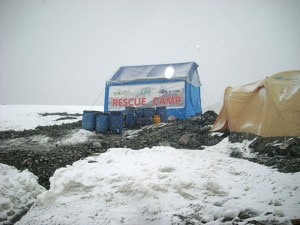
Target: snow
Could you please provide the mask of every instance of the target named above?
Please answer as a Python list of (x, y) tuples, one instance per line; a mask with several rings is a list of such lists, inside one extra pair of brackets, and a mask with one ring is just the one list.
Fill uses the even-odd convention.
[(61, 143), (57, 143), (55, 144), (62, 145), (71, 145), (83, 143), (87, 142), (89, 139), (94, 137), (95, 136), (92, 132), (81, 129), (79, 131), (75, 131), (68, 135), (62, 138), (63, 139), (59, 142)]
[[(249, 211), (254, 215), (247, 220), (269, 221), (273, 220), (282, 221), (289, 221), (293, 218), (299, 218), (300, 206), (300, 173), (289, 174), (281, 173), (274, 169), (245, 160), (229, 157), (231, 149), (238, 149), (250, 155), (249, 147), (250, 141), (232, 144), (225, 139), (217, 145), (208, 147), (203, 150), (175, 149), (171, 147), (157, 147), (134, 150), (126, 148), (111, 148), (105, 153), (79, 160), (72, 165), (56, 170), (50, 181), (51, 185), (49, 190), (45, 190), (36, 183), (36, 177), (28, 171), (21, 172), (10, 166), (0, 165), (1, 180), (0, 187), (0, 206), (6, 210), (1, 216), (0, 224), (5, 224), (10, 218), (8, 211), (19, 212), (19, 208), (25, 207), (36, 201), (26, 215), (15, 224), (21, 225), (26, 224), (62, 224), (66, 225), (85, 224), (101, 224), (114, 225), (118, 224), (139, 225), (149, 225), (184, 224), (181, 217), (188, 217), (196, 224), (232, 224), (232, 222), (223, 222), (225, 217), (235, 219), (242, 211)], [(81, 142), (94, 133), (80, 130), (65, 138), (66, 143), (72, 139)], [(31, 116), (35, 118), (38, 110), (23, 106), (24, 110), (14, 113), (21, 115), (29, 121)], [(6, 129), (13, 129), (17, 124), (6, 122), (12, 126)], [(246, 224), (246, 219), (236, 224)]]
[(0, 224), (5, 224), (5, 221), (12, 221), (16, 215), (20, 215), (28, 210), (35, 201), (38, 194), (42, 193), (45, 189), (37, 183), (37, 177), (30, 172), (26, 170), (22, 172), (13, 167), (0, 163)]
[(59, 125), (63, 123), (67, 123), (74, 122), (81, 120), (83, 116), (79, 116), (75, 119), (61, 120), (56, 120), (62, 117), (58, 115), (43, 116), (40, 114), (47, 113), (67, 112), (73, 114), (78, 113), (82, 114), (84, 110), (95, 110), (102, 111), (104, 107), (94, 106), (96, 107), (84, 106), (66, 106), (60, 105), (56, 106), (50, 105), (0, 105), (0, 131), (9, 130), (22, 130), (33, 129), (38, 126)]
[[(202, 151), (176, 149), (169, 147), (160, 147), (146, 148), (138, 151), (124, 148), (110, 149), (107, 153), (91, 157), (76, 162), (71, 166), (58, 169), (51, 179), (51, 188), (39, 196), (35, 205), (29, 212), (18, 224), (135, 224), (168, 224), (178, 215), (186, 215), (197, 214), (208, 224), (220, 223), (224, 217), (235, 218), (241, 211), (248, 210), (254, 211), (257, 215), (254, 219), (266, 219), (275, 217), (279, 220), (286, 220), (298, 215), (300, 208), (299, 196), (300, 174), (283, 174), (269, 168), (243, 160), (228, 157), (217, 150), (227, 148), (228, 139), (225, 139), (219, 144)], [(274, 214), (266, 216), (269, 212)]]

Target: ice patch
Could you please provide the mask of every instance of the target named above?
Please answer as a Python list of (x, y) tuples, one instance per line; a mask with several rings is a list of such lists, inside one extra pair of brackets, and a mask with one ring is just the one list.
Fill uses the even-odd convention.
[(57, 144), (66, 145), (73, 145), (87, 142), (90, 138), (94, 137), (95, 135), (94, 133), (86, 130), (80, 129), (80, 130), (73, 132), (70, 134), (62, 138), (62, 140)]

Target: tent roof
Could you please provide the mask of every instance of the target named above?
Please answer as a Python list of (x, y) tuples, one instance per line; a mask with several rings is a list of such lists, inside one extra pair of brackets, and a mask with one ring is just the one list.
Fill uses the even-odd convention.
[(161, 79), (167, 79), (165, 76), (165, 72), (168, 67), (172, 67), (174, 70), (174, 74), (170, 80), (185, 80), (189, 82), (195, 86), (200, 86), (200, 83), (198, 75), (197, 70), (198, 65), (194, 62), (188, 62), (184, 63), (162, 64), (156, 65), (152, 65), (130, 66), (120, 67), (117, 71), (108, 82), (109, 84), (118, 83), (123, 83), (127, 82), (141, 80), (139, 81)]

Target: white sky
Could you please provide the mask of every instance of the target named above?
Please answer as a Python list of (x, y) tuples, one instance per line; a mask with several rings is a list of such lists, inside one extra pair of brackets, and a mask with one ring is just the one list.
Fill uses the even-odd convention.
[(198, 71), (203, 84), (202, 93), (203, 106), (222, 101), (223, 93), (227, 86), (236, 86), (262, 79), (266, 76), (282, 71), (300, 69), (300, 13), (300, 0), (249, 0), (245, 1), (231, 0), (218, 1), (214, 0), (192, 0), (186, 1), (172, 0), (113, 0), (88, 1), (72, 0), (61, 1), (57, 0), (0, 0), (0, 104), (45, 104), (92, 105), (99, 96), (96, 104), (103, 105), (105, 81), (121, 66), (170, 63), (193, 61), (200, 65)]

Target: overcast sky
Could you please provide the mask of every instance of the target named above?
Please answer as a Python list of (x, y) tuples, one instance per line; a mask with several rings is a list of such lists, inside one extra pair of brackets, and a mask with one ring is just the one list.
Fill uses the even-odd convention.
[(91, 105), (96, 101), (96, 105), (103, 105), (105, 83), (120, 66), (185, 62), (195, 61), (199, 66), (198, 70), (202, 84), (202, 102), (204, 106), (211, 105), (222, 100), (224, 91), (227, 86), (237, 86), (262, 79), (266, 76), (283, 71), (300, 69), (300, 0), (294, 0), (176, 0), (63, 0), (0, 0), (0, 104), (46, 104)]

